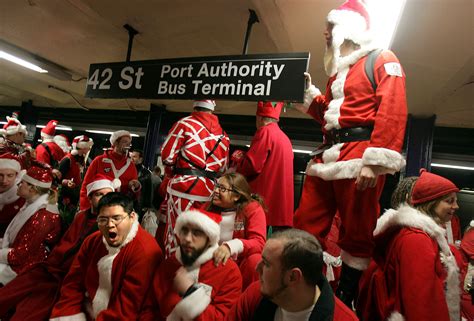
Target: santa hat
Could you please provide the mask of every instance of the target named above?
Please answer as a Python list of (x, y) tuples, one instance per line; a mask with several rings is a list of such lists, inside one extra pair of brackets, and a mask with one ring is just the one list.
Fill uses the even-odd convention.
[(69, 140), (67, 136), (63, 134), (59, 134), (59, 135), (54, 136), (54, 142), (66, 153), (68, 153), (70, 150), (70, 145)]
[(52, 184), (53, 179), (52, 172), (51, 168), (41, 167), (37, 166), (33, 166), (28, 169), (26, 173), (23, 177), (22, 180), (23, 180), (33, 185), (44, 188), (50, 188)]
[(199, 101), (194, 101), (193, 105), (193, 109), (195, 107), (199, 107), (208, 109), (214, 111), (216, 104), (214, 100), (197, 100)]
[(14, 155), (10, 153), (5, 153), (1, 155), (0, 156), (0, 169), (11, 169), (17, 172), (18, 174), (21, 170), (21, 165), (17, 157)]
[(92, 139), (87, 136), (83, 135), (78, 136), (74, 137), (72, 144), (72, 149), (71, 154), (73, 155), (77, 155), (78, 153), (77, 149), (88, 148), (92, 148), (92, 147), (94, 143)]
[(20, 132), (24, 133), (26, 135), (27, 133), (26, 126), (22, 125), (20, 121), (17, 118), (6, 116), (7, 122), (0, 131), (0, 134), (7, 135), (12, 135), (16, 134)]
[(257, 105), (257, 110), (256, 114), (259, 116), (264, 117), (269, 117), (278, 120), (283, 106), (285, 104), (282, 102), (264, 102), (260, 101)]
[(56, 120), (50, 120), (46, 125), (41, 131), (41, 136), (52, 139), (55, 133), (56, 127), (58, 125), (58, 121)]
[(87, 196), (88, 196), (93, 192), (102, 189), (106, 188), (110, 188), (113, 192), (114, 191), (120, 186), (115, 186), (113, 181), (108, 177), (104, 175), (100, 174), (98, 174), (93, 181), (86, 186)]
[(220, 234), (220, 223), (222, 219), (221, 215), (200, 209), (190, 209), (180, 214), (177, 219), (174, 231), (177, 235), (186, 224), (191, 224), (197, 227), (203, 231), (208, 237), (211, 245), (217, 244), (219, 240)]
[(127, 136), (131, 138), (131, 133), (125, 130), (120, 130), (115, 132), (114, 131), (111, 135), (110, 140), (111, 145), (113, 146), (118, 139), (124, 136)]
[(454, 192), (460, 192), (457, 186), (449, 180), (445, 178), (438, 175), (427, 172), (425, 169), (420, 169), (420, 176), (414, 185), (412, 193), (411, 202), (414, 205), (423, 203), (434, 200), (436, 199)]

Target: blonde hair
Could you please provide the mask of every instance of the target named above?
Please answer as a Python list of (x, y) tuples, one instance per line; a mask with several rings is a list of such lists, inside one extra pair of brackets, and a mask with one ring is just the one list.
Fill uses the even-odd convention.
[(56, 190), (48, 188), (36, 186), (37, 185), (31, 185), (32, 188), (40, 195), (49, 194), (48, 197), (48, 203), (51, 204), (56, 204), (58, 200), (58, 194)]

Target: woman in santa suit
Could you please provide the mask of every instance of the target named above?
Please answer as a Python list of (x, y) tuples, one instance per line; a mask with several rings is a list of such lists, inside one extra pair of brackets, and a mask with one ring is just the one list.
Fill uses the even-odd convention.
[(229, 258), (235, 259), (241, 271), (243, 281), (242, 290), (254, 281), (258, 280), (258, 274), (256, 271), (256, 266), (261, 259), (261, 255), (266, 239), (266, 223), (265, 212), (263, 206), (263, 200), (257, 195), (251, 193), (251, 189), (247, 181), (244, 176), (238, 173), (228, 173), (219, 178), (215, 186), (212, 198), (212, 203), (208, 207), (208, 211), (222, 214), (220, 242), (220, 245), (214, 253), (214, 261), (216, 265), (221, 264), (225, 264)]
[(421, 320), (460, 321), (460, 286), (458, 268), (445, 236), (445, 231), (439, 224), (440, 217), (447, 219), (453, 216), (457, 208), (456, 194), (459, 190), (452, 182), (440, 176), (422, 170), (419, 179), (414, 183), (411, 199), (412, 206), (405, 205), (386, 211), (378, 220), (374, 235), (376, 243), (373, 260), (361, 279), (358, 305), (357, 310), (362, 320), (395, 320), (416, 321)]
[(23, 176), (18, 188), (17, 194), (26, 200), (25, 204), (8, 226), (6, 230), (0, 246), (0, 284), (4, 285), (16, 277), (16, 275), (27, 270), (36, 264), (45, 260), (49, 253), (51, 248), (59, 241), (61, 234), (61, 222), (56, 203), (56, 198), (54, 192), (50, 190), (53, 178), (51, 168), (37, 163), (28, 169), (27, 173)]

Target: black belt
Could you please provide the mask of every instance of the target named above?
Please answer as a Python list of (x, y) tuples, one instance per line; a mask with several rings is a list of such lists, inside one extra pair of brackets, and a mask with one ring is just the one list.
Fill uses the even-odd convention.
[(350, 128), (334, 129), (324, 134), (324, 143), (331, 145), (341, 143), (370, 140), (373, 129), (373, 127), (354, 127)]
[(210, 171), (197, 169), (181, 168), (175, 168), (174, 170), (174, 174), (183, 175), (189, 175), (199, 177), (205, 177), (212, 180), (218, 178), (219, 174), (218, 172), (214, 172)]

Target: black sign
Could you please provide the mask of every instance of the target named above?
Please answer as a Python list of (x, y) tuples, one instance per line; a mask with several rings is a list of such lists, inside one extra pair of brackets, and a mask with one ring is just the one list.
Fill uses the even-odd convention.
[(309, 60), (309, 53), (289, 53), (283, 54), (248, 55), (203, 57), (157, 60), (111, 63), (91, 64), (87, 84), (86, 97), (95, 98), (133, 98), (156, 99), (209, 99), (258, 101), (262, 100), (302, 102), (304, 93), (304, 77), (303, 73), (307, 71)]

